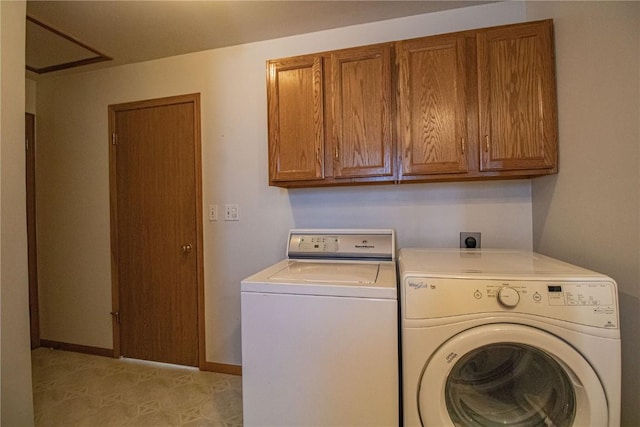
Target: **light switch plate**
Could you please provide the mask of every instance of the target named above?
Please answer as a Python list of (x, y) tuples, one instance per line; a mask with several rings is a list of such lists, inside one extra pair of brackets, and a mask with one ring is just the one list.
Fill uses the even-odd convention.
[(225, 221), (239, 221), (239, 208), (238, 204), (226, 204), (225, 207)]
[(209, 208), (208, 215), (209, 221), (217, 221), (218, 219), (218, 206), (214, 204), (210, 205), (209, 204)]

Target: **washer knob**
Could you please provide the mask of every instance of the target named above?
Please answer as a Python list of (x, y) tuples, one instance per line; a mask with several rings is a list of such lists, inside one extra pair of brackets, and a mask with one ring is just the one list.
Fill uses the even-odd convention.
[(506, 307), (510, 308), (515, 307), (519, 303), (520, 297), (519, 293), (515, 289), (508, 287), (504, 287), (500, 289), (497, 297), (499, 302)]

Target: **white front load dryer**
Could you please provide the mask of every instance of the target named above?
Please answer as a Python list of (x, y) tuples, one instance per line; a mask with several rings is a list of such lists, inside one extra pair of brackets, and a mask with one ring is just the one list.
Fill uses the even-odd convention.
[(401, 294), (401, 318), (403, 405), (404, 426), (618, 426), (620, 422), (621, 356), (617, 286), (609, 277), (531, 252), (488, 250), (401, 249), (398, 260)]

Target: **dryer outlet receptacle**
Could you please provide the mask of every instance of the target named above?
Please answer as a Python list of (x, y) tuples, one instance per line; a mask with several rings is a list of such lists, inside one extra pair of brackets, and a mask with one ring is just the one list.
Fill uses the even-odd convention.
[(481, 232), (460, 232), (460, 248), (481, 248)]

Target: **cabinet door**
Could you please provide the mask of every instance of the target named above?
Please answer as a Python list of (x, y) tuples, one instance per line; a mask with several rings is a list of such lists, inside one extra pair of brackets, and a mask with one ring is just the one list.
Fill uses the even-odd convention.
[(557, 163), (557, 118), (552, 24), (549, 20), (536, 23), (503, 27), (479, 32), (477, 38), (478, 81), (479, 89), (480, 163), (481, 171), (492, 171), (555, 168)]
[(333, 124), (332, 129), (331, 147), (334, 160), (334, 178), (371, 177), (388, 177), (393, 178), (392, 155), (394, 149), (393, 144), (391, 120), (391, 44), (370, 46), (334, 52), (331, 56), (332, 70), (331, 79), (332, 83), (331, 98)]
[(403, 176), (451, 173), (464, 173), (468, 170), (466, 154), (466, 94), (465, 39), (462, 35), (439, 36), (403, 41), (398, 44), (399, 76), (399, 110), (398, 131), (400, 140)]
[(323, 158), (324, 128), (322, 57), (313, 55), (268, 62), (268, 106), (270, 183), (285, 181), (314, 180), (323, 178)]

